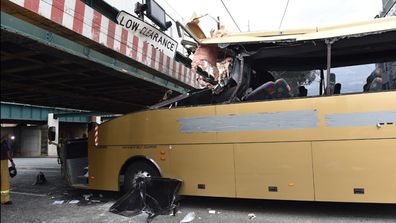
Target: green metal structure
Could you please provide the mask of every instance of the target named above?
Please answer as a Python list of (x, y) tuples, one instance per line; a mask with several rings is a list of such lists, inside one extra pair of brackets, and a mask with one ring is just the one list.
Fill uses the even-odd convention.
[(19, 104), (13, 103), (1, 102), (1, 123), (9, 122), (22, 121), (30, 122), (28, 121), (39, 122), (46, 122), (48, 119), (48, 114), (53, 113), (59, 117), (59, 122), (78, 123), (90, 123), (90, 117), (94, 113), (88, 112), (75, 110), (56, 108), (29, 105)]

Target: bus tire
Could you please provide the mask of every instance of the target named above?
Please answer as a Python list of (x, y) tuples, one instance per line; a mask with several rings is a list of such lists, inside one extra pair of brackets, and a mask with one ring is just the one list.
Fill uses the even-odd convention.
[(160, 174), (156, 167), (152, 164), (148, 162), (142, 161), (137, 161), (132, 163), (127, 167), (124, 178), (124, 189), (123, 189), (125, 193), (131, 190), (142, 178), (149, 177), (160, 177)]

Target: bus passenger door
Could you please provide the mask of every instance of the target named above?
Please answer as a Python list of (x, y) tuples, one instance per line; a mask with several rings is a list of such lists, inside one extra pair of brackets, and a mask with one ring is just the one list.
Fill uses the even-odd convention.
[(79, 139), (72, 139), (66, 140), (63, 150), (62, 161), (64, 165), (65, 176), (67, 181), (71, 186), (75, 187), (86, 188), (88, 184), (88, 146), (86, 137)]
[(199, 145), (178, 145), (172, 146), (171, 153), (171, 167), (172, 177), (182, 180), (183, 183), (179, 193), (183, 195), (211, 196), (222, 197), (235, 197), (235, 188), (234, 165), (233, 148), (233, 144), (201, 144)]

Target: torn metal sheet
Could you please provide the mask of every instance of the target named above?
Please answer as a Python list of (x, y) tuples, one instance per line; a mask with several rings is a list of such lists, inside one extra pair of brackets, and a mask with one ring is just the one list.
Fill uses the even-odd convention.
[(145, 211), (148, 215), (148, 222), (158, 215), (168, 215), (175, 212), (176, 206), (175, 204), (176, 200), (176, 194), (180, 188), (182, 181), (176, 179), (164, 178), (152, 178), (148, 177), (140, 180), (139, 183), (126, 194), (110, 207), (110, 212), (118, 214), (129, 217), (138, 215)]

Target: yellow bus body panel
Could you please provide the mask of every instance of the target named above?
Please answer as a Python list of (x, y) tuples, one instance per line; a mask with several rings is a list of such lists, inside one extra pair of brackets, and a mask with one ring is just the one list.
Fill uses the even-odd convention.
[[(296, 142), (294, 143), (257, 143), (237, 144), (235, 151), (236, 187), (236, 196), (243, 198), (258, 198), (273, 199), (296, 200), (314, 200), (313, 176), (312, 167), (311, 143), (307, 142)], [(269, 187), (275, 187), (277, 191), (270, 191)]]
[[(228, 197), (235, 197), (235, 180), (234, 163), (233, 144), (215, 144), (213, 145), (177, 145), (172, 148), (171, 153), (171, 167), (172, 177), (183, 180), (183, 186), (180, 192), (182, 194), (205, 196)], [(198, 188), (198, 185), (204, 185), (205, 189)]]
[[(321, 142), (313, 142), (315, 192), (316, 200), (323, 201), (362, 202), (369, 202), (396, 203), (396, 139), (390, 139), (388, 140), (367, 140), (345, 141)], [(364, 194), (355, 194), (353, 189), (364, 189)]]
[[(93, 130), (89, 134), (89, 188), (105, 190), (118, 190), (120, 170), (130, 157), (145, 156), (158, 165), (163, 175), (183, 180), (183, 185), (179, 194), (206, 196), (300, 200), (396, 203), (395, 193), (396, 151), (396, 91), (387, 92), (292, 99), (232, 104), (152, 110), (128, 114), (104, 123), (99, 128), (99, 146), (94, 147)], [(354, 194), (356, 188), (364, 188), (364, 194)], [(270, 192), (268, 186), (277, 186), (278, 192)], [(198, 189), (198, 184), (205, 184), (205, 189)], [(384, 120), (388, 123), (379, 123)]]

